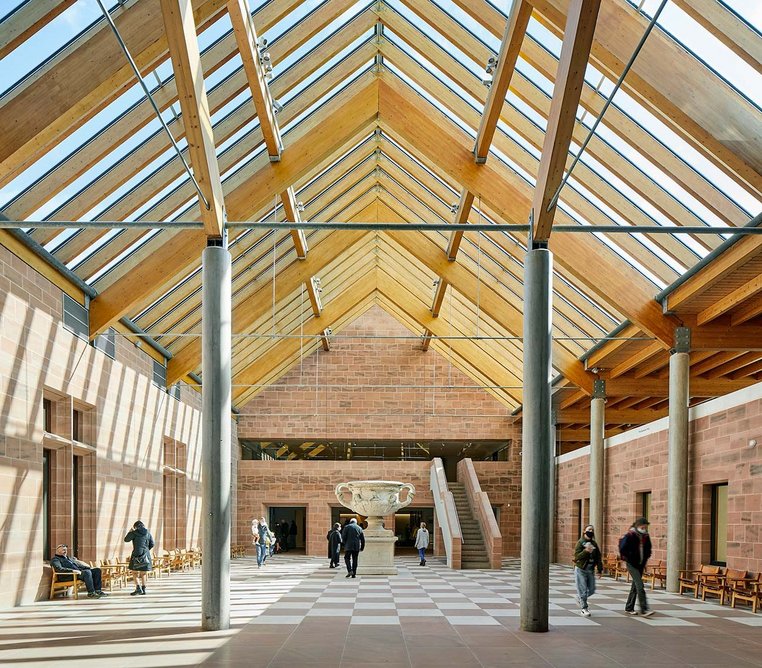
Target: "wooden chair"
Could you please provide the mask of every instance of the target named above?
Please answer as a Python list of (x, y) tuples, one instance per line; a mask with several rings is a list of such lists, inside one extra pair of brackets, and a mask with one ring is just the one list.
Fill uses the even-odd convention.
[(72, 587), (74, 594), (74, 599), (78, 599), (78, 593), (80, 586), (84, 586), (85, 582), (75, 573), (60, 573), (51, 569), (52, 574), (49, 600), (53, 599), (56, 593), (64, 591), (68, 597), (68, 590)]
[(620, 575), (625, 576), (626, 582), (630, 582), (630, 575), (627, 569), (626, 564), (623, 560), (617, 560), (615, 565), (614, 572), (614, 578), (617, 582)]
[(727, 570), (721, 567), (718, 576), (706, 576), (701, 584), (701, 597), (702, 601), (705, 601), (707, 595), (718, 597), (722, 606), (724, 603), (726, 591), (726, 576)]
[(735, 608), (736, 601), (743, 601), (751, 604), (753, 613), (757, 612), (758, 607), (762, 606), (762, 572), (753, 577), (747, 578), (743, 580), (736, 580), (731, 586), (731, 607)]
[(105, 567), (109, 570), (112, 581), (120, 586), (126, 586), (128, 575), (127, 564), (114, 557), (115, 558), (105, 559)]
[(603, 571), (609, 575), (614, 576), (618, 559), (615, 554), (610, 553), (604, 556), (602, 560), (603, 562)]
[(155, 556), (153, 562), (153, 567), (157, 577), (161, 578), (164, 574), (169, 575), (171, 574), (171, 560), (166, 554), (161, 556)]
[(107, 564), (106, 560), (98, 560), (96, 565), (101, 571), (101, 579), (102, 587), (104, 588), (108, 587), (108, 591), (113, 591), (113, 586), (115, 582), (119, 585), (121, 585), (121, 576), (117, 572), (115, 575), (115, 570)]
[(647, 565), (642, 577), (644, 583), (650, 582), (652, 591), (655, 589), (656, 582), (659, 582), (661, 588), (665, 588), (666, 578), (666, 562), (659, 560), (651, 564)]
[(681, 570), (679, 573), (679, 594), (681, 594), (686, 590), (694, 592), (694, 598), (698, 598), (699, 591), (705, 579), (709, 577), (716, 578), (720, 571), (720, 566), (703, 565), (697, 570)]

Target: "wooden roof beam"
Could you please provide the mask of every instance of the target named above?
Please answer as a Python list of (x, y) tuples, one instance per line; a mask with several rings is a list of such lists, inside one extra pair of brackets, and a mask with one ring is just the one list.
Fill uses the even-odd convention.
[(474, 148), (474, 155), (476, 162), (480, 164), (486, 162), (497, 125), (520, 51), (521, 47), (532, 12), (532, 5), (526, 0), (515, 0), (512, 5), (503, 37), (486, 103), (481, 119)]
[[(276, 193), (281, 192), (297, 181), (327, 157), (375, 123), (378, 109), (376, 81), (370, 78), (361, 78), (339, 94), (314, 116), (300, 124), (289, 135), (295, 159), (283, 163), (269, 164), (255, 159), (226, 180), (226, 198), (229, 214), (235, 219), (245, 220), (252, 212), (260, 209)], [(118, 279), (91, 302), (91, 339), (124, 315), (145, 304), (151, 297), (175, 282), (177, 276), (197, 263), (206, 241), (204, 234), (186, 230), (170, 244), (164, 244), (161, 251), (151, 253), (129, 272)], [(321, 132), (313, 131), (318, 124)]]
[(756, 296), (762, 292), (762, 274), (755, 277), (750, 281), (734, 290), (730, 293), (702, 311), (697, 316), (697, 324), (702, 325), (706, 324), (730, 311), (746, 300)]
[(681, 306), (692, 298), (702, 294), (731, 273), (762, 253), (762, 236), (750, 235), (741, 239), (735, 243), (668, 294), (662, 301), (665, 311), (677, 312)]
[[(284, 213), (286, 220), (297, 223), (301, 222), (301, 217), (298, 203), (296, 201), (295, 195), (293, 187), (289, 186), (285, 191), (280, 194)], [(302, 229), (295, 228), (290, 231), (298, 259), (303, 260), (307, 257), (308, 250), (308, 246), (305, 234)]]
[[(461, 158), (463, 154), (471, 151), (463, 145), (468, 141), (466, 134), (422, 99), (414, 95), (407, 85), (382, 73), (379, 78), (380, 123), (407, 147), (414, 147), (421, 158), (435, 165), (450, 178), (461, 183), (471, 191), (478, 192), (496, 214), (508, 223), (523, 223), (517, 217), (517, 212), (530, 210), (531, 191), (518, 175), (499, 165), (477, 165)], [(601, 243), (578, 235), (565, 235), (560, 243), (551, 242), (555, 260), (582, 285), (669, 348), (673, 345), (676, 320), (663, 314), (659, 305), (653, 298), (654, 286), (627, 262)], [(596, 277), (590, 274), (590, 266), (597, 266)], [(568, 217), (559, 213), (564, 222), (570, 221)], [(597, 280), (605, 274), (607, 281)]]
[[(358, 244), (367, 234), (360, 231), (335, 231), (315, 246), (308, 259), (303, 262), (292, 263), (280, 272), (275, 287), (276, 304), (299, 288), (301, 284), (311, 282), (311, 276), (328, 266), (337, 257)], [(272, 307), (272, 286), (269, 281), (264, 283), (255, 291), (234, 305), (232, 312), (233, 331), (237, 333), (245, 332), (264, 314)], [(201, 342), (194, 338), (180, 350), (167, 365), (167, 381), (170, 385), (198, 366), (201, 358)], [(323, 313), (321, 303), (319, 311), (313, 306), (313, 314), (316, 319)]]
[(265, 51), (260, 54), (256, 30), (250, 17), (247, 0), (228, 0), (227, 7), (251, 93), (270, 160), (274, 162), (280, 160), (283, 147), (272, 99), (267, 82), (266, 62), (264, 58), (270, 55)]
[[(645, 424), (661, 418), (668, 414), (668, 410), (607, 409), (605, 411), (604, 420), (606, 424)], [(557, 416), (557, 424), (589, 424), (590, 420), (590, 410), (573, 409), (569, 408), (558, 411)]]
[(556, 194), (563, 178), (587, 64), (590, 54), (600, 4), (600, 0), (570, 0), (560, 57), (534, 194), (530, 223), (533, 229), (532, 242), (546, 242), (550, 236), (558, 198)]
[[(463, 224), (468, 223), (469, 216), (473, 205), (474, 195), (467, 188), (463, 188), (454, 218), (454, 224)], [(463, 231), (452, 231), (450, 237), (446, 251), (447, 256), (450, 261), (455, 260), (462, 241), (463, 235)]]
[(161, 0), (161, 7), (167, 40), (175, 76), (193, 173), (200, 189), (207, 201), (199, 197), (199, 204), (206, 234), (211, 237), (222, 237), (225, 223), (224, 199), (205, 85), (191, 0)]

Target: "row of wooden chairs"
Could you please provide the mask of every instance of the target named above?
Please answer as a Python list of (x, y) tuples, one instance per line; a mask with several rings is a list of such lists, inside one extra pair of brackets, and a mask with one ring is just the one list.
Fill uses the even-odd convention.
[[(666, 586), (666, 561), (658, 560), (648, 564), (642, 576), (644, 583), (650, 583), (652, 590), (655, 589), (657, 584), (662, 588)], [(620, 576), (624, 577), (626, 582), (630, 582), (630, 577), (629, 572), (626, 567), (625, 562), (620, 559), (614, 554), (607, 554), (602, 560), (603, 562), (604, 572), (618, 580)]]
[(752, 612), (756, 613), (758, 608), (762, 607), (762, 573), (755, 574), (742, 570), (702, 564), (698, 570), (686, 570), (680, 571), (679, 580), (679, 593), (693, 591), (695, 599), (701, 595), (702, 600), (706, 600), (707, 595), (717, 597), (723, 606), (728, 599), (732, 608), (736, 608), (736, 602), (742, 602), (751, 604)]
[(247, 544), (231, 544), (231, 558), (241, 558), (246, 556)]
[[(164, 575), (168, 575), (174, 570), (191, 570), (201, 565), (201, 551), (197, 549), (190, 550), (182, 549), (165, 551), (163, 555), (152, 555), (153, 569), (147, 573), (149, 577), (160, 578)], [(115, 587), (120, 588), (126, 586), (130, 580), (129, 560), (123, 560), (115, 557), (109, 559), (87, 562), (92, 567), (97, 567), (101, 569), (102, 588), (107, 588), (111, 592)], [(84, 580), (76, 574), (70, 573), (58, 573), (53, 571), (51, 577), (51, 585), (49, 598), (53, 599), (56, 594), (73, 589), (73, 598), (78, 599), (79, 592), (85, 585)]]

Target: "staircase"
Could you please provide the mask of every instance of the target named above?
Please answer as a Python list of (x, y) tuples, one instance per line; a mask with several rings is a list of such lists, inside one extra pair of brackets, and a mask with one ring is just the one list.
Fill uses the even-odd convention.
[(462, 483), (448, 482), (448, 489), (453, 495), (455, 503), (463, 537), (461, 564), (461, 569), (489, 569), (490, 565), (480, 527), (471, 510), (466, 491)]

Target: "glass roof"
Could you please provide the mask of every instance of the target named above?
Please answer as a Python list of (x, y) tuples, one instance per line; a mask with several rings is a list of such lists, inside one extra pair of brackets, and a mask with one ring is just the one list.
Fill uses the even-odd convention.
[[(487, 25), (462, 9), (456, 0), (387, 0), (383, 3), (267, 0), (249, 2), (257, 26), (259, 11), (293, 7), (261, 33), (275, 56), (269, 88), (279, 110), (276, 117), (287, 148), (291, 134), (319, 125), (342, 90), (355, 90), (369, 77), (391, 77), (470, 137), (475, 139), (491, 77), (484, 70), (487, 56), (498, 54), (504, 25)], [(656, 293), (684, 273), (762, 208), (760, 192), (664, 115), (646, 106), (625, 86), (620, 90), (559, 198), (559, 219), (585, 226), (612, 224), (632, 228), (632, 234), (589, 236), (630, 264)], [(136, 81), (120, 89), (54, 139), (43, 154), (8, 173), (0, 193), (0, 212), (17, 220), (199, 220), (198, 197)], [(377, 138), (365, 139), (301, 175), (293, 185), (309, 216), (328, 211), (326, 207), (363, 194), (344, 188), (377, 162), (376, 182), (391, 178), (388, 198), (404, 192), (435, 220), (452, 220), (451, 204), (459, 201), (461, 186), (447, 173), (404, 145), (380, 120)], [(562, 40), (534, 16), (529, 26), (490, 152), (490, 162), (533, 191)], [(256, 169), (266, 150), (227, 12), (217, 12), (198, 36), (221, 176), (225, 185)], [(36, 229), (28, 233), (57, 259), (101, 292), (132, 266), (136, 253), (154, 252), (172, 234), (168, 231), (128, 229)], [(88, 49), (87, 39), (97, 30), (108, 30), (94, 0), (78, 0), (4, 56), (0, 70), (0, 108), (73, 51)], [(762, 75), (715, 34), (673, 3), (668, 3), (658, 22), (659, 39), (675, 40), (720, 92), (761, 120)], [(563, 272), (557, 272), (558, 332), (601, 334), (620, 321), (620, 315)], [(521, 239), (507, 234), (503, 240), (467, 236), (462, 249), (464, 262), (474, 264), (519, 301), (520, 262), (504, 249), (507, 242), (523, 248)], [(186, 294), (196, 269), (145, 302), (130, 315), (157, 334), (172, 312), (194, 307), (195, 291)], [(590, 62), (570, 152), (575, 155), (596, 117), (595, 109), (611, 92), (615, 82)], [(143, 75), (170, 128), (177, 129), (182, 120), (170, 61), (167, 57)], [(733, 12), (750, 34), (760, 37), (762, 7), (742, 0), (724, 0), (717, 11)], [(645, 235), (636, 230), (639, 225), (681, 225), (716, 226), (718, 235)], [(256, 239), (239, 261), (265, 265), (273, 259), (252, 250), (267, 243), (268, 234), (236, 235), (241, 247)], [(661, 0), (622, 0), (647, 23)], [(277, 192), (255, 219), (284, 218)], [(3, 22), (18, 20), (25, 3), (10, 0)], [(141, 12), (141, 0), (111, 7), (114, 13)], [(484, 11), (506, 15), (506, 3), (484, 3)], [(478, 219), (498, 224), (505, 221), (479, 207)], [(285, 262), (290, 237), (278, 234)], [(164, 299), (174, 306), (155, 318)], [(186, 150), (188, 142), (177, 132), (178, 146)]]

